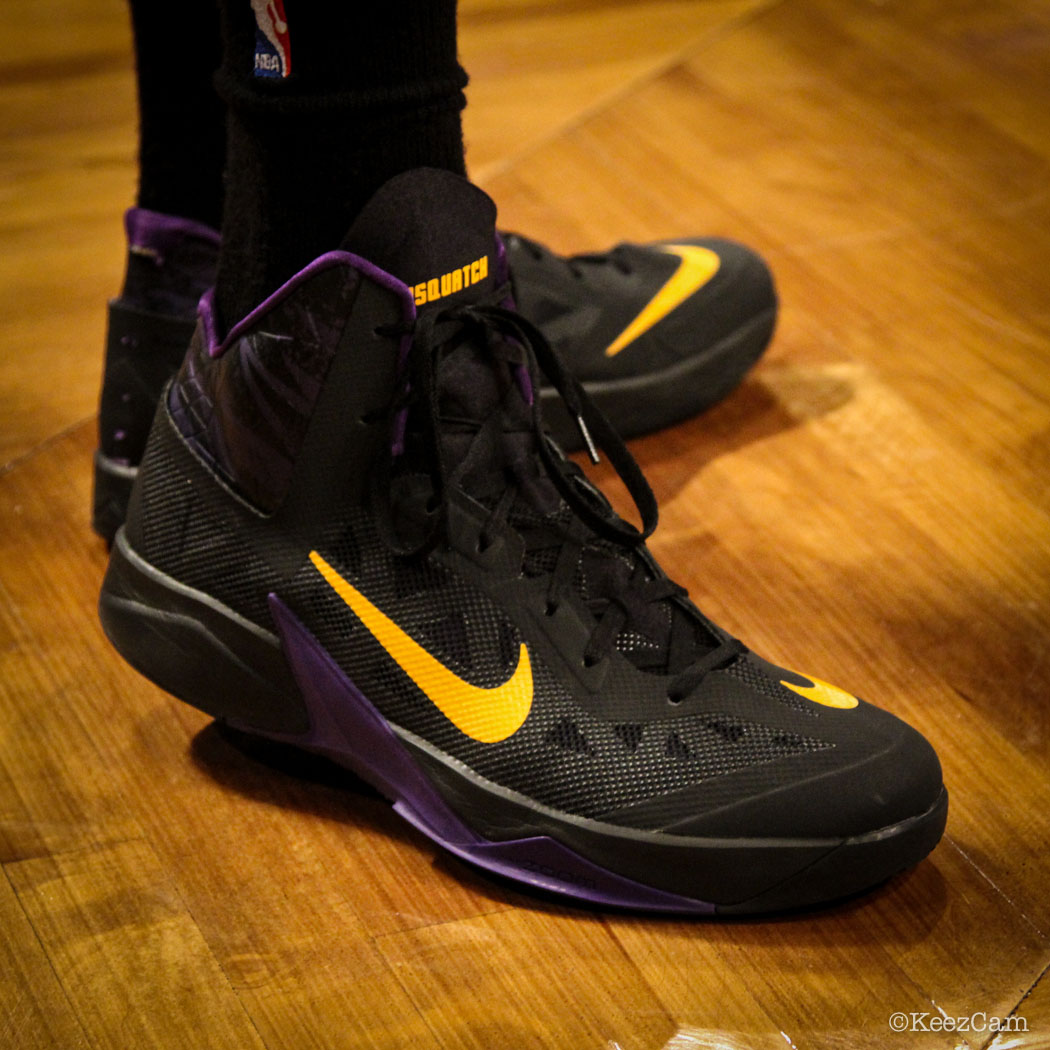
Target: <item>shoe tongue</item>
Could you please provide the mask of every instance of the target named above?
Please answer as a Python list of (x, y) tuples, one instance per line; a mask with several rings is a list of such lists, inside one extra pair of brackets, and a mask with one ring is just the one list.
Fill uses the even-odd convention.
[(402, 280), (411, 289), (418, 309), (438, 308), (476, 300), (496, 287), (496, 207), (488, 196), (468, 181), (446, 170), (420, 168), (393, 177), (376, 192), (352, 225), (341, 246)]

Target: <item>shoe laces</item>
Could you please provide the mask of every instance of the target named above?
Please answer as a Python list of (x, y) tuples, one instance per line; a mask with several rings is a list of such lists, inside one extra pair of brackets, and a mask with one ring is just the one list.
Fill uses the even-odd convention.
[[(581, 596), (597, 621), (584, 650), (584, 664), (595, 665), (616, 649), (640, 669), (670, 676), (667, 699), (676, 703), (688, 696), (711, 670), (726, 666), (746, 649), (704, 617), (688, 599), (685, 590), (667, 577), (643, 545), (657, 524), (657, 503), (639, 467), (610, 423), (563, 366), (541, 332), (525, 318), (504, 306), (509, 290), (503, 286), (479, 302), (424, 312), (411, 324), (385, 327), (385, 335), (410, 336), (388, 412), (391, 441), (372, 474), (372, 499), (382, 541), (399, 557), (423, 557), (450, 534), (450, 504), (455, 492), (463, 493), (488, 512), (478, 535), (481, 550), (509, 525), (524, 541), (523, 574), (547, 577), (546, 610), (552, 617), (571, 592)], [(642, 528), (619, 517), (602, 494), (544, 430), (534, 377), (539, 367), (567, 406), (595, 463), (603, 452), (632, 499)]]

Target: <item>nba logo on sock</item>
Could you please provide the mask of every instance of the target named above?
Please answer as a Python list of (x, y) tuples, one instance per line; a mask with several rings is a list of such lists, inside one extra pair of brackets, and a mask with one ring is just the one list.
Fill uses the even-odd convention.
[(256, 19), (256, 40), (254, 60), (254, 75), (258, 77), (283, 78), (290, 74), (290, 45), (288, 27), (283, 6), (283, 0), (251, 0)]

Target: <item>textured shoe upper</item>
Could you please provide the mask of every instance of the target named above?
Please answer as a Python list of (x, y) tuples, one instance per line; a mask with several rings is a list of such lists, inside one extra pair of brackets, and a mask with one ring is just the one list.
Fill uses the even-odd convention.
[[(151, 563), (272, 630), (266, 595), (277, 593), (391, 723), (409, 738), (497, 787), (574, 817), (684, 834), (811, 836), (859, 834), (906, 819), (931, 806), (941, 783), (936, 757), (921, 736), (884, 712), (761, 660), (704, 617), (657, 565), (638, 536), (544, 436), (533, 387), (537, 362), (550, 354), (537, 331), (504, 309), (491, 204), (475, 187), (444, 173), (421, 172), (390, 182), (348, 235), (345, 249), (315, 262), (220, 340), (204, 323), (169, 396), (171, 427), (155, 444), (140, 487), (132, 538)], [(582, 401), (574, 408), (593, 424), (642, 507), (646, 501), (625, 454)], [(186, 485), (179, 472), (210, 472), (219, 480)], [(412, 217), (384, 241), (392, 214)], [(565, 380), (564, 395), (575, 402), (580, 392)], [(439, 200), (442, 221), (426, 221)]]
[(688, 356), (707, 354), (744, 325), (775, 312), (776, 298), (771, 273), (759, 256), (736, 242), (714, 238), (681, 240), (671, 243), (646, 245), (622, 244), (608, 252), (563, 257), (520, 235), (503, 235), (518, 308), (538, 325), (580, 381), (597, 382), (635, 377), (674, 366)]

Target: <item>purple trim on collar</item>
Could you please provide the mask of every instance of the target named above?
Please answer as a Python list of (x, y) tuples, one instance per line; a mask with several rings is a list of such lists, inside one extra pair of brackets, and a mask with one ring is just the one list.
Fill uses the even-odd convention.
[(521, 394), (527, 405), (532, 406), (534, 402), (535, 396), (533, 382), (527, 366), (523, 365), (517, 365), (514, 370), (516, 378)]
[(161, 259), (185, 239), (195, 239), (203, 241), (218, 249), (221, 241), (220, 234), (210, 226), (194, 220), (152, 211), (134, 206), (125, 212), (124, 223), (128, 246), (158, 253)]
[(198, 313), (199, 321), (202, 327), (209, 356), (213, 358), (219, 356), (218, 341), (218, 335), (215, 324), (215, 309), (214, 305), (215, 289), (212, 287), (207, 289), (201, 297), (198, 304)]
[(404, 320), (407, 324), (415, 320), (416, 312), (414, 298), (410, 290), (404, 283), (368, 261), (344, 250), (334, 250), (319, 256), (280, 287), (231, 328), (224, 338), (220, 341), (215, 321), (214, 289), (209, 289), (200, 299), (199, 312), (207, 342), (209, 357), (220, 357), (243, 333), (288, 296), (302, 283), (317, 273), (341, 265), (354, 269), (375, 283), (397, 294), (402, 302)]

